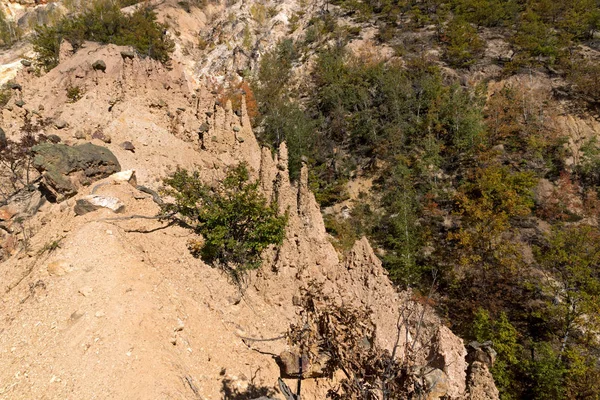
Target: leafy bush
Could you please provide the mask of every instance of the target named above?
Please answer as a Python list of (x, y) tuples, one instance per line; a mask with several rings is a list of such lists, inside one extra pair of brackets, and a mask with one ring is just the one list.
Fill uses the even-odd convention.
[(34, 50), (37, 54), (37, 65), (45, 70), (50, 70), (58, 64), (59, 58), (60, 43), (64, 40), (68, 40), (76, 51), (85, 40), (135, 47), (140, 55), (150, 57), (165, 63), (169, 60), (170, 54), (174, 48), (174, 42), (165, 34), (166, 26), (157, 22), (155, 13), (150, 7), (140, 7), (130, 15), (122, 14), (118, 3), (107, 0), (94, 2), (90, 7), (78, 16), (65, 16), (53, 26), (37, 26), (32, 41)]
[(227, 272), (234, 282), (240, 286), (244, 283), (247, 271), (260, 267), (262, 251), (271, 245), (279, 245), (283, 242), (287, 215), (279, 216), (276, 203), (269, 204), (260, 192), (258, 182), (249, 182), (249, 173), (246, 164), (241, 164), (229, 170), (224, 180), (214, 187), (203, 184), (200, 179), (198, 171), (190, 172), (181, 168), (164, 180), (165, 187), (164, 193), (174, 199), (174, 203), (166, 203), (163, 207), (163, 215), (171, 215), (181, 219), (197, 233), (203, 235), (203, 242), (191, 249), (195, 255)]
[(452, 66), (464, 68), (475, 63), (476, 59), (482, 54), (485, 46), (483, 41), (479, 37), (475, 28), (471, 26), (468, 22), (460, 18), (454, 18), (447, 26), (444, 33), (444, 37), (443, 41), (447, 44), (445, 51), (445, 58)]
[(68, 86), (66, 89), (67, 95), (68, 100), (73, 103), (79, 100), (84, 95), (80, 86)]

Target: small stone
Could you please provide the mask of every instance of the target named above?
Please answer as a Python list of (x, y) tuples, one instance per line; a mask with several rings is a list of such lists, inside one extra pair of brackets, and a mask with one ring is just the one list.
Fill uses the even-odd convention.
[(213, 112), (208, 111), (204, 113), (206, 114), (205, 115), (210, 118), (211, 116), (212, 118)]
[(61, 129), (65, 128), (67, 125), (66, 121), (59, 119), (60, 120), (56, 120), (54, 124), (55, 127), (60, 130)]
[(12, 83), (10, 86), (10, 88), (14, 90), (18, 90), (20, 91), (22, 90), (22, 86), (20, 84), (16, 83)]
[(175, 332), (179, 332), (183, 330), (184, 328), (184, 322), (180, 319), (178, 319), (178, 324), (174, 329)]
[(73, 136), (74, 136), (74, 138), (82, 140), (86, 140), (87, 138), (87, 134), (86, 136), (85, 132), (79, 130), (75, 132)]
[(109, 177), (116, 183), (128, 183), (135, 187), (136, 185), (137, 187), (137, 179), (134, 170), (125, 170), (127, 171), (122, 171), (114, 174)]
[(127, 59), (132, 59), (135, 57), (135, 53), (133, 51), (129, 50), (123, 50), (125, 51), (121, 51), (120, 55), (121, 53), (122, 58)]
[(40, 111), (44, 111), (45, 108), (44, 105), (40, 104), (38, 107), (39, 112)]
[(177, 342), (177, 338), (178, 337), (175, 336), (171, 337), (170, 342), (173, 346), (176, 346)]
[(238, 126), (234, 126), (233, 129), (233, 131), (237, 133), (238, 132), (240, 132), (241, 128)]
[(106, 63), (102, 60), (97, 60), (92, 64), (92, 68), (95, 70), (105, 72), (106, 70)]
[(97, 210), (101, 208), (106, 208), (116, 213), (121, 212), (125, 207), (124, 203), (117, 198), (109, 196), (90, 195), (78, 200), (77, 199), (74, 209), (76, 215), (83, 215)]
[(85, 297), (89, 297), (92, 293), (93, 289), (90, 287), (84, 287), (80, 289), (79, 288), (79, 293)]
[(59, 136), (55, 134), (52, 134), (47, 136), (48, 141), (50, 141), (52, 143), (60, 143), (62, 140)]
[(205, 122), (201, 124), (198, 131), (200, 133), (204, 133), (208, 131), (209, 130), (209, 126), (208, 123)]
[(121, 143), (120, 147), (125, 150), (133, 152), (135, 152), (135, 147), (132, 142), (128, 141), (124, 141), (126, 142)]
[(237, 141), (240, 143), (244, 143), (245, 139), (241, 137), (237, 137)]
[(108, 144), (111, 143), (111, 137), (103, 132), (102, 130), (96, 130), (92, 135), (92, 139), (97, 139), (103, 141), (103, 142)]
[(32, 65), (31, 61), (26, 59), (23, 59), (20, 61), (22, 65), (26, 67), (30, 67)]
[(25, 104), (26, 103), (22, 100), (17, 100), (16, 102), (15, 100), (15, 105), (20, 108), (22, 108)]
[(105, 315), (106, 314), (102, 311), (98, 311), (95, 313), (95, 317), (100, 318), (104, 317)]
[(236, 116), (241, 117), (242, 115), (240, 110), (235, 110), (234, 112)]

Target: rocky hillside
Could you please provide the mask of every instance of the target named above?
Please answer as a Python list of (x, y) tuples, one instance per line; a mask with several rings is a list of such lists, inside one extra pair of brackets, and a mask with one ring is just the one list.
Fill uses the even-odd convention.
[[(600, 91), (599, 0), (579, 0), (562, 4), (546, 0), (381, 0), (283, 1), (65, 0), (52, 2), (12, 1), (0, 4), (0, 183), (4, 293), (5, 326), (0, 326), (4, 351), (0, 396), (30, 398), (45, 392), (50, 396), (109, 397), (293, 398), (292, 391), (314, 399), (460, 398), (543, 399), (596, 398), (599, 394), (600, 232), (600, 159), (598, 111)], [(262, 252), (262, 267), (246, 276), (215, 255), (235, 257), (247, 245), (236, 221), (206, 228), (221, 217), (213, 198), (233, 182), (231, 172), (247, 165), (253, 183), (228, 193), (230, 199), (259, 191), (233, 209), (226, 204), (227, 217), (266, 210), (250, 200), (265, 197), (270, 213), (288, 221), (282, 243), (280, 231), (256, 230), (254, 255), (266, 246), (257, 237), (268, 238), (270, 246)], [(191, 182), (180, 168), (198, 171)], [(215, 245), (229, 249), (212, 254)]]
[[(128, 48), (87, 43), (74, 55), (63, 45), (59, 66), (39, 77), (23, 68), (16, 77), (19, 86), (3, 110), (1, 124), (8, 139), (18, 139), (25, 127), (52, 140), (35, 150), (35, 165), (42, 175), (31, 180), (43, 191), (23, 192), (18, 201), (12, 197), (2, 209), (4, 261), (0, 265), (2, 296), (0, 398), (235, 398), (282, 397), (277, 381), (280, 376), (293, 376), (293, 365), (286, 365), (286, 353), (294, 350), (284, 338), (291, 325), (302, 321), (301, 298), (307, 294), (323, 299), (323, 307), (366, 309), (377, 331), (372, 345), (409, 359), (413, 390), (428, 394), (429, 398), (497, 398), (487, 364), (478, 359), (467, 363), (465, 345), (430, 310), (408, 292), (397, 292), (366, 239), (360, 240), (342, 260), (329, 241), (318, 205), (308, 187), (306, 166), (298, 183), (290, 183), (285, 145), (274, 155), (257, 144), (244, 105), (237, 116), (228, 103), (221, 107), (203, 84), (197, 84), (177, 62), (169, 70), (157, 62), (131, 55)], [(279, 251), (266, 254), (262, 268), (250, 277), (250, 284), (242, 296), (226, 276), (192, 256), (185, 245), (194, 233), (154, 218), (160, 210), (150, 189), (159, 190), (161, 178), (176, 166), (198, 169), (206, 182), (222, 179), (224, 169), (241, 161), (248, 163), (264, 194), (290, 213), (285, 240)], [(317, 372), (302, 381), (302, 398), (321, 399), (343, 376), (323, 377)], [(74, 151), (65, 162), (59, 146), (77, 149), (89, 142), (111, 151), (116, 160), (101, 152), (85, 157)], [(81, 165), (101, 165), (100, 170), (77, 172)], [(69, 98), (69, 87), (81, 89), (77, 99)], [(111, 170), (132, 171), (109, 176)], [(295, 379), (288, 379), (288, 386), (295, 389)], [(57, 195), (47, 200), (49, 188)], [(197, 132), (204, 131), (201, 142)]]

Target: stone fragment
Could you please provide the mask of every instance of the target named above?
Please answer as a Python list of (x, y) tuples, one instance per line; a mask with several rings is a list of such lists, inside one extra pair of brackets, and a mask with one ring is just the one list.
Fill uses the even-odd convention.
[(26, 59), (23, 59), (20, 61), (22, 65), (26, 67), (30, 67), (32, 65), (31, 61)]
[(92, 64), (92, 68), (95, 70), (105, 72), (106, 70), (106, 63), (102, 60), (97, 60)]
[(80, 289), (79, 288), (79, 293), (85, 297), (89, 297), (92, 294), (93, 290), (92, 288), (88, 286), (89, 287), (84, 287)]
[(65, 128), (67, 125), (66, 121), (62, 120), (63, 119), (59, 119), (55, 121), (54, 125), (58, 130)]
[(134, 170), (125, 170), (127, 171), (122, 171), (114, 174), (109, 177), (116, 183), (128, 183), (135, 187), (137, 186), (137, 179)]
[(105, 143), (111, 143), (111, 137), (103, 132), (102, 130), (98, 129), (92, 135), (92, 139), (96, 139), (100, 140)]
[(83, 215), (97, 210), (101, 208), (106, 208), (116, 213), (120, 212), (124, 209), (125, 205), (117, 198), (109, 196), (94, 195), (90, 195), (78, 200), (77, 199), (74, 209), (76, 215)]
[(209, 126), (208, 123), (205, 122), (201, 124), (198, 130), (199, 133), (205, 133), (209, 130)]
[(468, 354), (466, 359), (470, 364), (475, 362), (479, 362), (485, 364), (490, 368), (492, 368), (496, 359), (497, 353), (492, 347), (492, 343), (493, 342), (489, 341), (482, 343), (481, 343), (475, 341), (468, 343), (467, 348)]
[(125, 150), (133, 152), (135, 152), (135, 147), (132, 142), (128, 141), (124, 141), (126, 142), (121, 143), (120, 147)]
[(132, 59), (135, 57), (135, 53), (131, 50), (123, 50), (125, 51), (121, 51), (120, 53), (123, 59)]
[(55, 144), (58, 143), (59, 143), (63, 140), (57, 135), (53, 134), (47, 136), (48, 141)]
[(76, 131), (73, 136), (75, 137), (74, 138), (82, 140), (86, 140), (87, 138), (87, 137), (86, 133), (80, 130)]

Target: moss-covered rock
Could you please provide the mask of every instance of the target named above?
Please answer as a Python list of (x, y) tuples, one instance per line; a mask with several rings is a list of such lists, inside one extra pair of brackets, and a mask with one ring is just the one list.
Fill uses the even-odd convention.
[(121, 167), (117, 159), (109, 149), (89, 143), (71, 147), (64, 144), (43, 143), (33, 147), (34, 157), (34, 166), (43, 176), (42, 184), (50, 200), (61, 201), (75, 195), (79, 186), (91, 184), (95, 180), (101, 179), (121, 170)]

